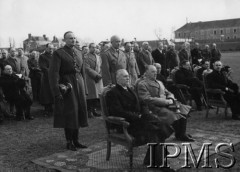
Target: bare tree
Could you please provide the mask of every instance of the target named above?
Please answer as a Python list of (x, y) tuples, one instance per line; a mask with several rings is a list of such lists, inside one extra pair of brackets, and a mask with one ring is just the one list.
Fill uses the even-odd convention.
[(12, 45), (15, 49), (15, 40), (16, 39), (12, 38)]
[(9, 43), (10, 49), (12, 46), (12, 40), (10, 36), (9, 38)]
[(162, 40), (162, 29), (160, 28), (158, 28), (154, 30), (155, 36), (156, 36), (158, 40)]
[(173, 26), (171, 28), (171, 39), (174, 40), (175, 40), (175, 32), (176, 28), (177, 27)]

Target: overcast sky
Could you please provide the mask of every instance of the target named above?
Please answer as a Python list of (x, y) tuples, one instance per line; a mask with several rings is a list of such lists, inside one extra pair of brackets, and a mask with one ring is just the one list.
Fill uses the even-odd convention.
[(190, 22), (217, 20), (235, 18), (240, 18), (240, 0), (0, 0), (0, 47), (9, 46), (9, 37), (14, 38), (17, 47), (21, 45), (23, 40), (26, 39), (29, 33), (35, 36), (41, 36), (45, 34), (52, 40), (52, 36), (62, 37), (63, 33), (70, 30), (75, 32), (76, 36), (86, 40), (92, 40), (97, 43), (103, 40), (109, 39), (114, 33), (127, 40), (132, 40), (135, 38), (138, 40), (156, 40), (155, 31), (161, 29), (162, 34), (162, 38), (170, 39), (173, 28), (177, 29), (186, 23), (186, 19)]

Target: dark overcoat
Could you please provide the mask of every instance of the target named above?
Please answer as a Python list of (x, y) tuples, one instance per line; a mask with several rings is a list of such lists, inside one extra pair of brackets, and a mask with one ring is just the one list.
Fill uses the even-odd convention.
[(140, 53), (139, 58), (139, 62), (140, 62), (138, 67), (139, 67), (140, 74), (143, 75), (145, 71), (146, 67), (146, 66), (151, 65), (153, 65), (154, 61), (152, 56), (150, 52), (148, 50), (144, 50), (144, 48)]
[(162, 50), (160, 53), (160, 50), (158, 48), (153, 51), (152, 52), (152, 56), (154, 60), (155, 63), (157, 63), (161, 64), (162, 69), (161, 72), (165, 77), (167, 75), (166, 68), (167, 70), (166, 61), (166, 51)]
[(164, 68), (166, 64), (166, 55), (165, 57), (166, 53), (166, 52), (162, 50), (160, 51), (158, 48), (153, 51), (152, 52), (152, 56), (155, 62), (156, 63), (157, 63), (161, 64), (162, 68)]
[(191, 70), (187, 70), (187, 69), (181, 67), (177, 72), (176, 70), (175, 77), (175, 82), (178, 84), (182, 84), (186, 85), (190, 87), (201, 87), (203, 86), (201, 81), (197, 78), (196, 78)]
[(102, 61), (100, 57), (101, 56), (95, 55), (97, 54), (88, 53), (86, 56), (85, 62), (86, 66), (86, 80), (88, 91), (87, 99), (94, 99), (99, 98), (99, 94), (100, 94), (103, 88), (103, 83), (101, 78), (98, 82), (95, 82), (95, 79), (97, 75), (103, 76), (102, 75), (101, 67), (102, 65)]
[(226, 91), (225, 88), (227, 87), (233, 89), (236, 93), (238, 92), (238, 88), (237, 84), (234, 83), (230, 80), (221, 72), (219, 72), (215, 70), (212, 70), (214, 71), (206, 76), (207, 83), (209, 88), (217, 89), (221, 89), (222, 91)]
[(190, 60), (189, 57), (188, 53), (185, 49), (181, 49), (178, 54), (180, 62), (180, 63), (185, 60), (189, 61)]
[(167, 51), (166, 56), (167, 69), (172, 69), (178, 66), (179, 66), (179, 58), (177, 52), (175, 50), (169, 49), (171, 50)]
[(103, 85), (105, 86), (111, 83), (114, 84), (116, 84), (116, 71), (120, 69), (127, 69), (127, 60), (125, 54), (122, 50), (119, 49), (117, 50), (112, 47), (101, 54), (102, 62), (102, 67)]
[(40, 103), (44, 105), (45, 104), (53, 104), (54, 101), (53, 98), (49, 83), (49, 79), (48, 75), (49, 69), (50, 59), (51, 61), (52, 55), (50, 53), (44, 52), (46, 53), (41, 54), (39, 58), (39, 66), (42, 72), (41, 82), (40, 95)]
[(54, 97), (59, 96), (61, 93), (59, 88), (59, 84), (65, 84), (69, 83), (73, 86), (69, 93), (63, 95), (63, 101), (55, 99), (54, 120), (54, 127), (59, 128), (64, 128), (77, 129), (80, 127), (84, 127), (88, 126), (87, 114), (86, 97), (87, 90), (85, 86), (85, 69), (83, 61), (81, 52), (75, 48), (71, 48), (67, 46), (65, 46), (57, 50), (53, 53), (53, 57), (50, 63), (49, 74), (49, 80), (51, 89)]
[[(212, 72), (206, 76), (207, 84), (208, 87), (211, 88), (216, 89), (220, 89), (226, 93), (223, 96), (224, 98), (228, 103), (231, 108), (232, 114), (232, 116), (239, 116), (240, 112), (240, 96), (239, 89), (238, 85), (230, 80), (221, 72), (219, 72), (215, 70), (212, 71), (214, 72)], [(228, 91), (227, 92), (226, 87), (231, 89), (234, 91), (232, 92)], [(218, 98), (217, 96), (216, 98)]]
[[(130, 123), (129, 132), (132, 136), (133, 135), (139, 142), (143, 136), (146, 138), (151, 139), (147, 141), (152, 141), (150, 140), (152, 139), (147, 137), (154, 133), (158, 133), (160, 137), (166, 138), (170, 136), (173, 131), (170, 127), (170, 126), (162, 123), (158, 121), (158, 125), (154, 125), (151, 120), (153, 120), (151, 114), (149, 114), (149, 111), (147, 106), (143, 104), (141, 104), (141, 109), (140, 107), (138, 99), (134, 91), (129, 88), (126, 90), (118, 84), (108, 92), (106, 98), (107, 103), (109, 110), (109, 115), (114, 116), (125, 118), (125, 120), (129, 122)], [(154, 122), (157, 122), (158, 118), (154, 118)], [(138, 118), (141, 113), (142, 117)]]
[(200, 65), (200, 62), (198, 60), (203, 58), (202, 55), (202, 53), (200, 49), (199, 48), (195, 48), (191, 50), (192, 64), (195, 64)]
[(20, 74), (21, 72), (21, 60), (19, 58), (15, 57), (11, 57), (7, 58), (5, 62), (7, 62), (5, 63), (11, 66), (14, 73)]
[(39, 67), (38, 59), (33, 58), (29, 58), (31, 59), (28, 59), (27, 64), (28, 62), (28, 67), (30, 71), (29, 74), (29, 78), (36, 80), (41, 80), (41, 75), (42, 75), (41, 71)]
[(221, 52), (217, 49), (212, 49), (211, 52), (211, 60), (210, 58), (211, 64), (215, 62), (216, 61), (220, 60), (221, 58)]
[(202, 49), (202, 55), (204, 60), (210, 60), (212, 56), (211, 53), (212, 52), (208, 49), (204, 49), (203, 51)]

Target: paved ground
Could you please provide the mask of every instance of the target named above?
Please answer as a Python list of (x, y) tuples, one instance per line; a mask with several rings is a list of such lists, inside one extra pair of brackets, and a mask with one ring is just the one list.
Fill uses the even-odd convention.
[[(13, 121), (5, 121), (0, 127), (0, 171), (12, 171), (16, 172), (25, 171), (54, 171), (39, 166), (32, 163), (31, 160), (51, 155), (55, 153), (66, 151), (65, 144), (64, 135), (62, 130), (52, 128), (53, 121), (52, 117), (44, 117), (41, 113), (41, 107), (35, 104), (32, 111), (35, 115), (36, 119), (32, 121), (23, 121), (19, 122)], [(240, 121), (234, 121), (230, 119), (230, 115), (226, 120), (223, 114), (216, 116), (214, 111), (211, 111), (209, 118), (205, 120), (205, 111), (201, 112), (194, 112), (188, 122), (188, 128), (198, 129), (240, 135)], [(104, 125), (101, 119), (96, 118), (88, 120), (90, 125), (88, 128), (81, 129), (79, 137), (81, 142), (89, 146), (104, 141), (104, 134), (105, 132)], [(237, 162), (232, 171), (240, 171), (240, 144), (235, 145), (235, 152), (232, 154), (237, 158)], [(214, 157), (209, 161), (214, 162)]]

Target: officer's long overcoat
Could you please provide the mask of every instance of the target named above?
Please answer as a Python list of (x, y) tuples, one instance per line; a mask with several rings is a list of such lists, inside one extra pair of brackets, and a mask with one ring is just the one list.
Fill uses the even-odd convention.
[(46, 53), (41, 54), (39, 58), (39, 66), (42, 72), (41, 82), (40, 95), (40, 103), (44, 105), (47, 104), (53, 104), (53, 98), (49, 83), (49, 78), (48, 74), (49, 68), (49, 64), (52, 57), (50, 53), (44, 52)]
[(55, 99), (54, 120), (54, 127), (59, 128), (64, 128), (77, 129), (80, 127), (84, 127), (88, 126), (87, 115), (86, 97), (87, 89), (85, 85), (85, 74), (84, 65), (81, 52), (75, 48), (69, 48), (68, 46), (64, 46), (64, 47), (57, 50), (53, 53), (53, 57), (50, 63), (49, 74), (49, 78), (50, 84), (54, 97), (55, 97), (61, 94), (59, 87), (59, 84), (65, 84), (69, 83), (73, 86), (70, 92), (63, 95), (63, 101), (58, 100), (60, 99)]

